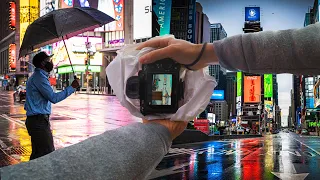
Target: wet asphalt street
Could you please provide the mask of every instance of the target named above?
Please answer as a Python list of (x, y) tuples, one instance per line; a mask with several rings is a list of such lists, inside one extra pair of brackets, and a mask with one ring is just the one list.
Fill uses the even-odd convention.
[[(306, 136), (302, 136), (292, 133), (286, 133), (282, 132), (275, 135), (267, 135), (263, 138), (243, 139), (207, 142), (201, 143), (176, 145), (171, 148), (170, 151), (152, 173), (149, 179), (212, 179), (216, 180), (223, 179), (229, 180), (238, 179), (290, 179), (294, 180), (307, 179), (311, 179), (315, 180), (320, 179), (320, 150), (319, 137)], [(79, 142), (108, 130), (114, 129), (140, 120), (127, 113), (129, 112), (121, 106), (114, 96), (82, 95), (72, 95), (72, 96), (66, 100), (53, 106), (51, 121), (56, 149), (62, 148)], [(28, 134), (24, 125), (25, 118), (25, 112), (23, 109), (23, 104), (13, 102), (11, 92), (0, 91), (0, 167), (18, 163), (28, 161), (31, 151), (31, 143)]]

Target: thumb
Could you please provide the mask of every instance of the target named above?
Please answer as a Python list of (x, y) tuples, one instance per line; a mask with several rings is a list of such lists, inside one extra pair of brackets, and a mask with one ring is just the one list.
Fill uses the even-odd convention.
[(139, 61), (143, 64), (147, 64), (155, 62), (155, 61), (163, 59), (172, 57), (173, 49), (173, 48), (168, 46), (168, 47), (163, 48), (152, 51), (140, 57)]

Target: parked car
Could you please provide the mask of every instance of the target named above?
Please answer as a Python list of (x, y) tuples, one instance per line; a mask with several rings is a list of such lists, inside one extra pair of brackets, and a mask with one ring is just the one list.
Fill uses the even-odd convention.
[(307, 129), (302, 129), (301, 131), (301, 135), (309, 135), (310, 134)]
[(19, 102), (23, 102), (21, 101), (26, 99), (26, 87), (21, 85), (19, 85), (16, 90), (13, 94), (14, 101)]

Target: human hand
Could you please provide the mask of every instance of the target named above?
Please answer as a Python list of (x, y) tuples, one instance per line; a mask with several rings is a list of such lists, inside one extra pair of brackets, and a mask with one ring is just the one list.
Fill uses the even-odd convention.
[(75, 89), (79, 87), (80, 87), (79, 79), (75, 79), (72, 83), (71, 86)]
[[(145, 64), (151, 63), (165, 58), (170, 58), (181, 64), (186, 65), (193, 63), (198, 57), (203, 46), (202, 44), (194, 44), (184, 40), (176, 39), (172, 37), (157, 37), (144, 42), (136, 49), (139, 50), (146, 47), (160, 48), (150, 52), (144, 55), (139, 59), (140, 63)], [(189, 68), (196, 70), (201, 69), (211, 64), (218, 64), (218, 59), (214, 52), (213, 45), (209, 43), (205, 48), (199, 62)]]
[(178, 136), (184, 131), (187, 126), (188, 122), (184, 121), (178, 121), (162, 120), (153, 120), (147, 121), (149, 120), (143, 120), (144, 125), (145, 124), (150, 123), (157, 123), (162, 125), (166, 127), (169, 131), (171, 135), (172, 140), (176, 138)]

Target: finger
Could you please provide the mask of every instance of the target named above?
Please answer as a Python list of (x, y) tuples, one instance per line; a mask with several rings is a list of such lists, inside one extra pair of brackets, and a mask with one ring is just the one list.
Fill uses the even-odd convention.
[(143, 64), (147, 64), (155, 62), (155, 61), (163, 59), (172, 57), (172, 47), (167, 47), (159, 49), (158, 49), (150, 52), (140, 57), (139, 61)]
[(146, 47), (161, 48), (168, 46), (169, 42), (174, 38), (170, 37), (165, 37), (167, 38), (159, 37), (155, 37), (157, 38), (153, 38), (147, 41), (142, 43), (138, 46), (137, 50), (140, 50)]

